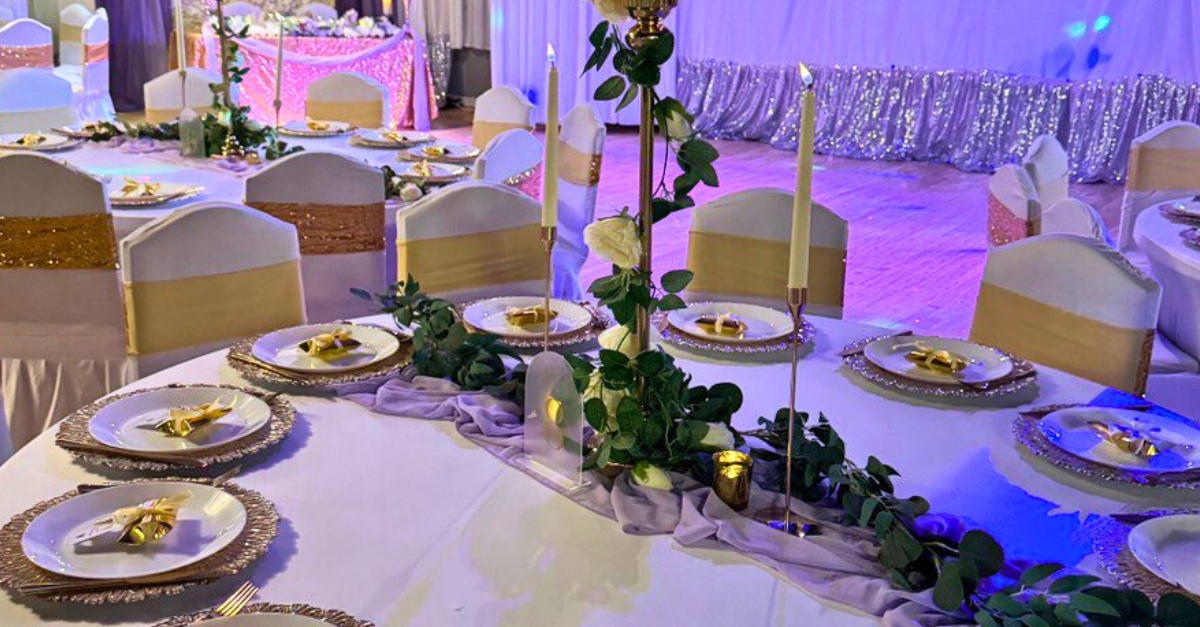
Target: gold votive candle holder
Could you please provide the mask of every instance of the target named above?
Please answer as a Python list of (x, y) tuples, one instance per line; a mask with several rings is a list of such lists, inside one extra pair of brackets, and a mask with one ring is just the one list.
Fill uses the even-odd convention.
[(713, 489), (717, 496), (732, 509), (740, 512), (749, 506), (753, 460), (749, 455), (735, 450), (720, 451), (713, 454)]

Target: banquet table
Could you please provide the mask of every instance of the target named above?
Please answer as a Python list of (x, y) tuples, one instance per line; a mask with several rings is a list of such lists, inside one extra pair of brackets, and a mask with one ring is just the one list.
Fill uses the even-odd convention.
[(1189, 246), (1181, 236), (1182, 232), (1197, 226), (1174, 222), (1162, 214), (1160, 208), (1171, 203), (1163, 204), (1143, 211), (1136, 221), (1134, 236), (1137, 243), (1145, 253), (1155, 277), (1163, 287), (1163, 293), (1158, 325), (1160, 331), (1177, 346), (1192, 357), (1200, 359), (1200, 301), (1200, 249)]
[[(284, 442), (247, 465), (235, 482), (260, 492), (275, 503), (282, 518), (278, 538), (248, 575), (262, 590), (256, 600), (337, 608), (381, 625), (767, 625), (799, 624), (853, 626), (878, 624), (874, 618), (820, 601), (751, 559), (722, 549), (683, 547), (665, 536), (625, 536), (615, 522), (592, 513), (459, 436), (451, 424), (377, 414), (342, 398), (288, 395), (298, 410), (297, 426)], [(998, 400), (984, 407), (919, 400), (880, 389), (840, 366), (839, 350), (851, 341), (882, 333), (877, 327), (814, 317), (815, 343), (799, 364), (799, 410), (825, 413), (844, 436), (851, 459), (873, 454), (899, 469), (898, 493), (918, 493), (930, 499), (934, 510), (959, 514), (994, 534), (1013, 556), (1077, 563), (1091, 550), (1087, 540), (1076, 536), (1086, 513), (1113, 513), (1132, 500), (1128, 492), (1077, 480), (1018, 451), (1010, 431), (1017, 409)], [(0, 625), (149, 625), (175, 614), (215, 606), (245, 578), (237, 577), (178, 596), (129, 606), (81, 607), (0, 596)], [(0, 468), (0, 517), (4, 520), (81, 483), (134, 476), (76, 465), (47, 431)], [(787, 401), (787, 363), (737, 363), (681, 353), (677, 356), (699, 385), (730, 379), (744, 388), (746, 402), (734, 425), (746, 429)], [(130, 390), (176, 383), (246, 383), (227, 365), (222, 351), (190, 361), (133, 384)], [(1085, 402), (1101, 391), (1101, 386), (1043, 367), (1035, 398), (1020, 399), (1025, 403)], [(1137, 501), (1168, 504), (1180, 498), (1146, 489)], [(368, 321), (390, 325), (382, 315)]]

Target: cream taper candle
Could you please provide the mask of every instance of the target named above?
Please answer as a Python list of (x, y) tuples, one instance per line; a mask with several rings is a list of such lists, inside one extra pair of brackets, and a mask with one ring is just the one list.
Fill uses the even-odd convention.
[(547, 45), (547, 57), (549, 65), (546, 94), (546, 125), (543, 167), (543, 187), (541, 223), (543, 227), (555, 227), (557, 222), (557, 185), (558, 173), (557, 160), (559, 131), (558, 114), (559, 105), (558, 88), (558, 74), (555, 51), (552, 46)]
[(184, 25), (184, 21), (183, 0), (175, 0), (174, 7), (174, 24), (176, 36), (176, 47), (179, 66), (182, 70), (186, 70), (187, 66), (186, 51), (186, 37)]
[(284, 20), (281, 14), (276, 16), (279, 23), (279, 28), (275, 83), (275, 89), (274, 102), (281, 103), (283, 62), (284, 52)]
[(814, 78), (802, 62), (798, 68), (803, 85), (801, 93), (801, 118), (798, 142), (797, 175), (791, 230), (788, 281), (788, 287), (794, 289), (808, 288), (808, 278), (811, 231), (813, 148), (815, 111), (814, 100)]

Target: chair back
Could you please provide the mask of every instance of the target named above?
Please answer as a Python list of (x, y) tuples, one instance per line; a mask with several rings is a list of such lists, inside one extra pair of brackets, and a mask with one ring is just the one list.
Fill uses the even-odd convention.
[[(778, 189), (757, 188), (726, 195), (697, 208), (693, 212), (688, 242), (687, 267), (695, 276), (684, 297), (688, 302), (711, 301), (729, 301), (753, 303), (779, 308), (786, 308), (787, 280), (791, 225), (794, 198), (791, 193)], [(847, 222), (822, 205), (814, 204), (812, 210), (809, 271), (809, 311), (818, 315), (841, 317), (844, 301), (848, 229)]]
[(1200, 194), (1200, 126), (1186, 121), (1173, 121), (1162, 124), (1133, 140), (1131, 145), (1118, 236), (1119, 250), (1129, 250), (1135, 246), (1133, 235), (1136, 220), (1141, 211), (1165, 201)]
[[(152, 124), (159, 124), (177, 119), (183, 107), (183, 89), (181, 89), (181, 73), (177, 70), (172, 70), (147, 82), (143, 87), (146, 121)], [(212, 110), (213, 94), (210, 86), (222, 82), (219, 76), (207, 70), (198, 68), (188, 68), (186, 87), (187, 106), (201, 116)]]
[(94, 13), (83, 27), (81, 40), (82, 50), (82, 86), (85, 94), (108, 94), (109, 90), (110, 61), (109, 57), (110, 25), (106, 9), (102, 8)]
[(257, 19), (262, 15), (262, 8), (254, 4), (245, 1), (237, 0), (237, 1), (226, 3), (223, 8), (223, 14), (228, 17), (233, 16), (244, 16)]
[(378, 128), (384, 125), (390, 117), (386, 87), (369, 77), (355, 72), (338, 72), (321, 78), (308, 84), (306, 99), (306, 116), (315, 119), (345, 122), (362, 128)]
[(339, 17), (337, 11), (334, 7), (321, 3), (313, 2), (302, 7), (299, 12), (302, 15), (307, 15), (314, 18), (335, 20)]
[(82, 4), (74, 3), (62, 9), (59, 13), (59, 64), (64, 65), (83, 66), (83, 29), (93, 14), (92, 10)]
[(1150, 365), (1161, 295), (1160, 285), (1131, 265), (1123, 256), (1096, 239), (1065, 234), (1047, 234), (1023, 240), (989, 251), (969, 339), (1102, 384), (1136, 394), (1143, 394)]
[(16, 133), (48, 130), (58, 126), (68, 126), (78, 122), (73, 102), (72, 88), (70, 82), (49, 72), (32, 67), (0, 72), (0, 133)]
[[(6, 6), (0, 6), (0, 28), (17, 18), (11, 8)], [(3, 441), (0, 441), (0, 446), (3, 446)], [(1, 452), (0, 456), (2, 456)]]
[(472, 131), (472, 145), (482, 150), (496, 136), (508, 130), (516, 129), (533, 130), (532, 116), (534, 107), (524, 95), (512, 87), (501, 85), (490, 89), (479, 96), (476, 101)]
[(28, 18), (21, 18), (9, 22), (0, 28), (0, 71), (21, 68), (37, 68), (49, 70), (54, 67), (53, 34), (49, 27), (35, 20)]
[(553, 288), (555, 297), (575, 301), (583, 300), (584, 295), (579, 280), (579, 273), (590, 251), (583, 239), (583, 230), (594, 221), (598, 187), (607, 129), (589, 104), (579, 104), (562, 120), (558, 150), (558, 225), (556, 245), (553, 251)]
[(1031, 177), (1024, 169), (1015, 165), (1009, 164), (999, 167), (988, 181), (988, 221), (989, 241), (992, 246), (1001, 246), (1037, 234), (1040, 228), (1041, 218), (1041, 204)]
[(541, 198), (543, 146), (531, 132), (523, 129), (512, 129), (495, 136), (480, 153), (475, 162), (472, 173), (472, 178), (510, 185), (534, 199)]
[(1069, 198), (1070, 163), (1067, 152), (1055, 136), (1046, 134), (1036, 138), (1024, 157), (1023, 166), (1033, 182), (1042, 206), (1048, 207)]
[(385, 250), (385, 193), (383, 177), (375, 167), (339, 153), (306, 151), (284, 157), (246, 179), (246, 204), (296, 227), (299, 236), (307, 317), (311, 322), (322, 322), (377, 313), (371, 304), (352, 295), (349, 290), (356, 287), (378, 292), (386, 286)]
[(299, 246), (295, 227), (252, 209), (232, 203), (210, 202), (184, 207), (144, 225), (121, 241), (120, 257), (129, 353), (137, 358), (139, 377), (223, 347), (248, 336), (305, 322)]
[(546, 270), (540, 232), (540, 204), (510, 187), (487, 181), (470, 180), (455, 184), (422, 199), (397, 215), (397, 277), (402, 280), (411, 275), (420, 283), (423, 291), (459, 302), (501, 295), (537, 295), (543, 293)]
[(1111, 247), (1116, 247), (1098, 212), (1092, 206), (1081, 200), (1069, 198), (1055, 204), (1042, 212), (1042, 234), (1059, 233), (1079, 235), (1085, 237), (1090, 237), (1105, 243)]

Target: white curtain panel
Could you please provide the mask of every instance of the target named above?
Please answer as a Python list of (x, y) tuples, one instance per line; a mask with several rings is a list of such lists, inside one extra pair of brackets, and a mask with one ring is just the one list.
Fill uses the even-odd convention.
[(448, 36), (451, 48), (456, 49), (468, 48), (482, 50), (488, 50), (490, 46), (489, 0), (415, 0), (424, 3), (425, 26), (427, 37)]
[(28, 0), (0, 0), (0, 7), (2, 7), (11, 13), (12, 17), (8, 19), (16, 19), (28, 17)]

